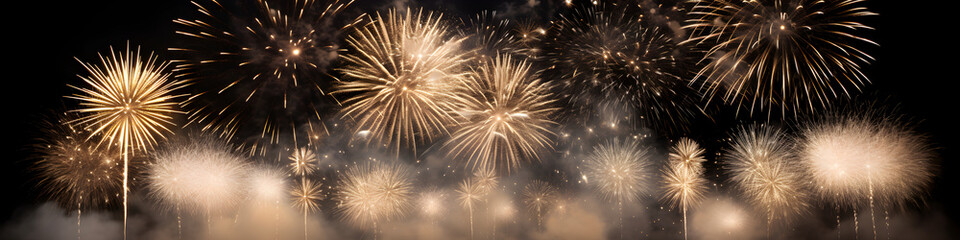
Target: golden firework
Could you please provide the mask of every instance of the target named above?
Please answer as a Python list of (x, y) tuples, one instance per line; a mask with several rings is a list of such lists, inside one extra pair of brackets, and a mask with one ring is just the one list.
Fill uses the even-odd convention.
[(384, 17), (378, 13), (372, 22), (360, 28), (346, 39), (349, 49), (343, 56), (344, 66), (338, 70), (346, 77), (336, 85), (336, 94), (349, 94), (340, 113), (356, 122), (354, 131), (368, 133), (367, 143), (376, 143), (399, 151), (401, 143), (416, 148), (417, 143), (430, 141), (437, 136), (448, 132), (448, 127), (456, 122), (454, 99), (464, 98), (461, 89), (465, 81), (467, 54), (459, 49), (463, 38), (454, 38), (441, 14), (408, 10), (403, 14), (391, 9)]
[(183, 113), (176, 109), (180, 103), (178, 99), (185, 95), (178, 95), (173, 93), (186, 85), (175, 79), (166, 70), (168, 62), (157, 63), (157, 58), (151, 53), (146, 59), (142, 59), (138, 47), (136, 55), (132, 54), (128, 45), (125, 53), (115, 52), (110, 48), (111, 56), (100, 55), (102, 66), (81, 62), (90, 75), (79, 77), (90, 87), (86, 88), (67, 85), (82, 92), (68, 97), (80, 101), (80, 107), (74, 111), (83, 115), (75, 121), (81, 127), (93, 129), (90, 135), (101, 135), (98, 146), (106, 142), (107, 148), (118, 147), (122, 152), (124, 164), (123, 171), (123, 200), (124, 218), (123, 237), (126, 238), (127, 194), (129, 190), (128, 180), (130, 150), (146, 150), (156, 143), (156, 136), (163, 137), (164, 133), (171, 132), (169, 127), (176, 125), (172, 122), (173, 115)]
[(797, 164), (790, 164), (794, 158), (784, 133), (777, 129), (767, 126), (753, 126), (743, 128), (733, 139), (732, 145), (725, 151), (723, 161), (732, 181), (754, 205), (767, 215), (768, 223), (777, 220), (788, 220), (807, 211), (809, 206), (802, 171)]
[(345, 220), (359, 227), (375, 226), (380, 222), (403, 215), (410, 206), (413, 192), (413, 185), (409, 169), (401, 165), (378, 162), (372, 162), (348, 168), (340, 179), (338, 198), (338, 208)]
[(688, 13), (692, 18), (684, 28), (691, 31), (692, 37), (684, 42), (705, 46), (706, 50), (701, 61), (704, 66), (697, 74), (693, 81), (706, 95), (719, 97), (727, 103), (748, 109), (752, 115), (755, 110), (782, 110), (785, 116), (791, 111), (805, 110), (810, 111), (826, 107), (835, 98), (849, 95), (860, 90), (869, 80), (861, 70), (861, 65), (868, 64), (874, 59), (858, 47), (862, 45), (877, 45), (872, 40), (856, 35), (865, 30), (874, 29), (859, 22), (866, 16), (877, 15), (863, 6), (863, 0), (847, 1), (830, 1), (810, 0), (788, 1), (779, 0), (765, 1), (692, 0), (693, 7)]
[(491, 169), (506, 168), (507, 172), (519, 167), (522, 159), (540, 161), (539, 152), (552, 148), (552, 140), (549, 138), (555, 134), (549, 129), (555, 124), (551, 119), (558, 108), (551, 106), (555, 100), (548, 90), (546, 85), (540, 82), (539, 77), (526, 61), (513, 61), (509, 55), (499, 55), (490, 61), (481, 61), (481, 66), (475, 69), (470, 76), (473, 81), (468, 84), (469, 97), (458, 99), (458, 114), (464, 118), (460, 126), (451, 136), (449, 141), (450, 155), (469, 160), (467, 164), (479, 169)]

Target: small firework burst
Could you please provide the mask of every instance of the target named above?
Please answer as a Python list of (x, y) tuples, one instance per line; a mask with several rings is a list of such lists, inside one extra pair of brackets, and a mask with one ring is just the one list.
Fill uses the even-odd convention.
[(355, 132), (368, 132), (367, 143), (385, 146), (399, 152), (401, 144), (415, 148), (418, 143), (427, 142), (448, 131), (447, 127), (457, 122), (456, 115), (452, 112), (456, 107), (453, 100), (464, 97), (461, 90), (467, 74), (465, 64), (468, 59), (467, 53), (459, 49), (463, 38), (452, 38), (453, 34), (441, 14), (408, 9), (404, 15), (392, 9), (384, 17), (379, 14), (348, 37), (346, 41), (350, 50), (343, 55), (344, 66), (338, 69), (345, 77), (337, 84), (335, 94), (351, 95), (345, 101), (341, 114), (355, 122)]
[(703, 171), (702, 163), (707, 160), (703, 157), (704, 149), (700, 147), (698, 143), (688, 138), (681, 138), (670, 150), (668, 157), (668, 160), (671, 168), (680, 169), (685, 171), (689, 171), (695, 174), (701, 174)]
[(375, 225), (399, 216), (403, 215), (410, 206), (413, 192), (413, 184), (410, 170), (403, 165), (379, 162), (371, 162), (365, 164), (354, 166), (346, 170), (339, 183), (339, 190), (337, 195), (338, 207), (342, 217), (353, 225), (361, 228)]
[(620, 105), (636, 111), (631, 123), (667, 132), (684, 128), (695, 117), (703, 111), (698, 107), (699, 94), (687, 85), (684, 58), (677, 56), (678, 49), (669, 30), (650, 24), (637, 14), (643, 12), (634, 5), (600, 5), (574, 8), (570, 14), (561, 15), (549, 32), (548, 55), (555, 63), (548, 70), (557, 80), (560, 87), (564, 89), (564, 96), (572, 107), (572, 115), (583, 118), (575, 121), (586, 123), (597, 117), (599, 109), (611, 107), (606, 105)]
[(727, 103), (748, 109), (752, 115), (755, 111), (772, 110), (782, 110), (784, 114), (805, 110), (816, 110), (824, 107), (838, 97), (849, 96), (870, 80), (861, 72), (861, 65), (870, 63), (874, 58), (859, 49), (858, 45), (877, 45), (872, 41), (857, 35), (862, 31), (873, 28), (857, 22), (868, 16), (877, 15), (861, 5), (864, 0), (850, 1), (823, 1), (817, 0), (773, 1), (694, 0), (689, 14), (692, 18), (684, 28), (692, 31), (692, 37), (686, 42), (707, 46), (703, 60), (704, 66), (693, 80), (708, 96), (717, 96)]
[(790, 162), (795, 159), (784, 132), (769, 126), (755, 126), (743, 127), (734, 137), (730, 147), (726, 149), (722, 159), (732, 182), (741, 190), (745, 197), (765, 213), (769, 224), (777, 220), (788, 221), (810, 209), (805, 189), (806, 181), (797, 165)]
[(605, 199), (623, 202), (628, 202), (636, 200), (649, 189), (652, 164), (650, 158), (650, 150), (641, 146), (637, 141), (615, 139), (595, 147), (593, 152), (584, 163), (585, 175)]
[(322, 183), (313, 181), (307, 178), (299, 180), (295, 187), (290, 192), (293, 201), (293, 206), (300, 210), (302, 214), (307, 214), (319, 211), (320, 209), (320, 201), (324, 199), (322, 188)]
[(702, 162), (706, 161), (702, 155), (704, 150), (700, 148), (697, 143), (690, 139), (686, 138), (682, 138), (671, 150), (668, 159), (668, 167), (661, 171), (664, 193), (662, 200), (666, 201), (672, 206), (678, 206), (682, 209), (685, 219), (688, 208), (694, 206), (702, 200), (707, 189), (707, 180), (702, 177), (703, 169)]
[(168, 48), (179, 57), (174, 61), (178, 75), (190, 80), (196, 90), (188, 105), (193, 108), (188, 116), (188, 124), (229, 139), (237, 137), (249, 148), (251, 154), (262, 155), (276, 147), (280, 140), (301, 128), (327, 130), (320, 116), (337, 105), (336, 100), (323, 91), (334, 81), (326, 75), (330, 65), (338, 57), (340, 32), (353, 26), (359, 19), (342, 19), (342, 13), (353, 3), (336, 0), (322, 1), (290, 1), (256, 0), (228, 1), (192, 1), (200, 15), (195, 20), (181, 19), (174, 20), (177, 35), (182, 37), (175, 47)]
[(528, 210), (536, 213), (536, 219), (538, 223), (538, 226), (542, 225), (542, 219), (545, 212), (557, 201), (559, 193), (555, 187), (546, 182), (538, 180), (533, 180), (525, 186), (522, 192), (522, 199)]
[(465, 117), (459, 128), (452, 133), (449, 142), (450, 154), (465, 159), (469, 159), (467, 164), (477, 169), (504, 169), (508, 172), (519, 167), (522, 159), (540, 161), (539, 152), (552, 148), (552, 142), (550, 138), (553, 134), (549, 128), (555, 124), (551, 119), (557, 108), (550, 106), (554, 101), (546, 86), (540, 82), (538, 76), (525, 61), (517, 62), (512, 60), (510, 56), (498, 56), (490, 61), (485, 61), (474, 71), (469, 89), (469, 97), (460, 99), (458, 115)]
[(293, 153), (287, 158), (291, 161), (289, 166), (294, 173), (301, 176), (309, 175), (310, 174), (317, 170), (317, 155), (311, 150), (305, 147), (301, 148), (294, 149)]
[(245, 159), (225, 142), (209, 137), (202, 137), (188, 140), (184, 139), (175, 141), (159, 151), (155, 157), (155, 163), (150, 165), (147, 178), (150, 195), (166, 206), (202, 214), (217, 214), (222, 213), (238, 205), (244, 196), (245, 182), (249, 168)]
[(77, 126), (73, 121), (79, 117), (74, 113), (59, 114), (55, 121), (43, 121), (42, 128), (45, 132), (39, 143), (35, 147), (39, 155), (35, 167), (40, 177), (38, 184), (46, 195), (55, 200), (65, 209), (77, 208), (82, 209), (100, 208), (116, 204), (122, 189), (122, 155), (118, 149), (97, 148), (97, 139), (90, 138), (91, 131)]

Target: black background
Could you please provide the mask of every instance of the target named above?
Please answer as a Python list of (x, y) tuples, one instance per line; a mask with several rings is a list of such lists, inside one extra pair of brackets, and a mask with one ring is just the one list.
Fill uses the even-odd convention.
[[(80, 82), (76, 74), (85, 72), (74, 57), (90, 61), (95, 60), (98, 52), (105, 52), (109, 46), (122, 47), (129, 41), (133, 45), (141, 45), (146, 50), (163, 52), (173, 35), (173, 18), (193, 16), (194, 8), (185, 0), (124, 0), (120, 1), (21, 1), (3, 7), (6, 11), (3, 34), (4, 43), (0, 54), (4, 60), (0, 84), (0, 113), (4, 122), (0, 136), (4, 141), (0, 155), (0, 203), (0, 226), (11, 219), (15, 214), (42, 202), (29, 170), (29, 146), (39, 134), (35, 126), (43, 114), (75, 104), (62, 96), (74, 93), (66, 84)], [(919, 131), (927, 134), (938, 149), (940, 169), (925, 206), (945, 211), (951, 223), (959, 222), (960, 195), (955, 194), (959, 164), (957, 160), (957, 109), (956, 64), (955, 13), (951, 13), (951, 7), (932, 2), (906, 4), (901, 1), (870, 0), (866, 6), (881, 15), (868, 18), (866, 23), (876, 28), (870, 35), (881, 46), (868, 50), (878, 60), (864, 69), (873, 83), (866, 86), (863, 92), (882, 99), (882, 103), (898, 105), (901, 112), (916, 122)], [(466, 17), (484, 10), (495, 10), (509, 4), (521, 4), (526, 1), (467, 0), (463, 1), (443, 1), (437, 0), (419, 3), (428, 9), (444, 11), (448, 16)], [(385, 1), (360, 1), (354, 6), (385, 6)]]

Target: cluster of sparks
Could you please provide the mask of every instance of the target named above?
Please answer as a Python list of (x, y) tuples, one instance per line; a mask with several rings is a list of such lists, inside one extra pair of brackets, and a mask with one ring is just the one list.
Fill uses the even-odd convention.
[[(462, 34), (441, 14), (423, 10), (391, 11), (343, 19), (338, 18), (353, 1), (321, 4), (311, 0), (280, 4), (265, 0), (255, 0), (253, 18), (235, 17), (235, 6), (214, 1), (194, 3), (202, 17), (196, 20), (175, 19), (188, 43), (170, 49), (179, 55), (173, 72), (153, 54), (144, 59), (128, 50), (100, 57), (101, 65), (81, 63), (90, 75), (80, 77), (86, 85), (69, 98), (79, 100), (79, 107), (47, 124), (36, 165), (45, 191), (64, 206), (94, 208), (116, 204), (122, 191), (125, 216), (131, 165), (146, 165), (145, 180), (151, 197), (170, 208), (208, 215), (227, 212), (246, 199), (277, 205), (286, 197), (304, 216), (304, 239), (307, 235), (307, 215), (321, 211), (325, 184), (312, 176), (325, 170), (318, 162), (319, 133), (329, 132), (322, 118), (327, 108), (336, 105), (352, 136), (371, 146), (399, 152), (441, 139), (443, 153), (474, 170), (454, 189), (456, 199), (469, 213), (472, 238), (474, 210), (482, 202), (494, 202), (491, 195), (501, 186), (497, 174), (521, 169), (524, 162), (538, 162), (553, 150), (557, 121), (574, 119), (576, 126), (590, 122), (615, 125), (603, 111), (634, 112), (633, 121), (665, 133), (682, 129), (703, 112), (700, 101), (718, 96), (725, 102), (753, 110), (771, 110), (778, 105), (784, 113), (826, 107), (833, 99), (850, 94), (868, 81), (859, 68), (873, 59), (857, 46), (876, 43), (853, 34), (869, 27), (855, 21), (874, 14), (855, 1), (756, 1), (692, 0), (688, 15), (689, 38), (681, 40), (668, 28), (648, 21), (637, 4), (596, 4), (560, 14), (549, 26), (500, 19), (496, 14), (480, 14), (466, 23), (472, 30)], [(804, 125), (796, 137), (765, 124), (739, 128), (721, 155), (722, 170), (746, 199), (764, 214), (768, 223), (793, 220), (812, 208), (813, 195), (838, 206), (857, 208), (866, 202), (899, 207), (919, 198), (934, 180), (934, 155), (925, 138), (893, 120), (849, 116), (830, 118)], [(583, 181), (595, 188), (601, 198), (631, 204), (659, 185), (665, 203), (682, 209), (685, 238), (687, 211), (701, 204), (708, 190), (705, 151), (695, 141), (682, 137), (672, 148), (656, 182), (656, 151), (635, 139), (613, 139), (594, 147), (582, 163)], [(363, 229), (402, 217), (415, 203), (414, 171), (399, 160), (383, 162), (371, 158), (340, 172), (336, 185), (329, 184), (341, 219)], [(542, 180), (531, 180), (518, 195), (541, 227), (543, 215), (554, 207), (564, 208), (558, 188)], [(294, 139), (305, 127), (310, 144), (294, 147), (285, 164), (293, 175), (270, 168), (254, 167), (247, 157), (263, 156), (290, 134)], [(186, 113), (187, 126), (197, 126), (204, 137), (174, 141), (155, 151), (159, 139), (172, 132), (177, 115)], [(422, 191), (418, 204), (424, 215), (433, 218), (444, 213), (444, 191)], [(514, 215), (512, 205), (499, 202), (489, 209), (497, 219)], [(704, 50), (700, 64), (690, 63), (685, 47)], [(741, 220), (723, 220), (727, 229), (740, 228)], [(344, 50), (338, 45), (340, 31), (347, 31)], [(701, 86), (700, 93), (687, 85), (690, 78)], [(148, 152), (152, 162), (131, 156)]]

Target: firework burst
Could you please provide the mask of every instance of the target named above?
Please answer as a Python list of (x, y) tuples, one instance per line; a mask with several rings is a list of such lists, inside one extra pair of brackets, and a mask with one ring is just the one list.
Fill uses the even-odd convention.
[(515, 62), (508, 56), (498, 56), (490, 61), (483, 61), (471, 76), (476, 81), (469, 84), (469, 97), (460, 99), (459, 115), (464, 117), (460, 127), (452, 133), (449, 142), (450, 154), (468, 160), (468, 165), (478, 169), (505, 169), (508, 173), (512, 169), (519, 168), (522, 159), (540, 160), (539, 152), (552, 148), (552, 132), (549, 128), (555, 124), (550, 119), (558, 109), (550, 105), (554, 102), (546, 86), (539, 81), (538, 76), (525, 61)]
[(641, 147), (639, 142), (635, 141), (615, 139), (595, 147), (593, 152), (587, 159), (584, 166), (587, 178), (600, 193), (603, 198), (620, 202), (628, 202), (636, 200), (649, 189), (651, 164), (649, 149)]
[(80, 62), (91, 76), (80, 77), (91, 88), (84, 88), (68, 85), (82, 93), (66, 97), (80, 101), (80, 108), (74, 111), (83, 115), (74, 121), (82, 128), (92, 129), (91, 135), (101, 135), (98, 147), (105, 142), (108, 149), (115, 146), (121, 150), (123, 158), (122, 190), (123, 202), (123, 238), (126, 239), (127, 204), (130, 159), (131, 151), (138, 150), (146, 150), (156, 143), (155, 136), (163, 137), (163, 133), (170, 133), (169, 127), (175, 125), (172, 121), (173, 115), (181, 113), (177, 109), (181, 95), (176, 95), (172, 93), (187, 85), (180, 81), (170, 78), (170, 73), (165, 71), (169, 63), (158, 63), (156, 57), (151, 54), (146, 59), (142, 59), (138, 48), (136, 55), (132, 55), (129, 45), (125, 53), (115, 52), (110, 48), (110, 56), (100, 55), (102, 66)]
[(732, 182), (742, 191), (745, 197), (766, 214), (768, 223), (778, 220), (790, 220), (798, 215), (806, 212), (809, 208), (805, 188), (806, 182), (796, 164), (790, 164), (794, 157), (784, 132), (770, 126), (749, 126), (741, 129), (734, 137), (730, 147), (724, 150), (723, 161)]
[(291, 161), (289, 166), (294, 173), (298, 175), (305, 176), (310, 174), (317, 170), (317, 155), (311, 150), (307, 148), (298, 148), (293, 151), (293, 153), (287, 158)]
[(538, 226), (542, 226), (542, 218), (545, 211), (549, 209), (552, 204), (554, 204), (558, 197), (559, 193), (555, 187), (543, 181), (537, 180), (533, 180), (524, 187), (522, 194), (523, 201), (529, 211), (535, 212)]
[(290, 191), (293, 201), (293, 205), (305, 215), (310, 213), (319, 211), (320, 209), (319, 201), (323, 200), (324, 198), (322, 190), (322, 183), (312, 181), (309, 179), (301, 179), (295, 187)]
[(573, 106), (574, 115), (587, 118), (579, 121), (588, 122), (599, 113), (595, 110), (618, 104), (637, 111), (633, 120), (641, 126), (649, 126), (665, 132), (683, 128), (701, 111), (698, 106), (699, 98), (695, 90), (687, 86), (684, 58), (677, 56), (677, 46), (668, 30), (650, 24), (635, 13), (644, 12), (632, 4), (621, 5), (602, 5), (576, 8), (569, 14), (561, 15), (549, 32), (548, 57), (553, 58), (555, 63), (548, 72), (555, 74), (569, 104)]
[(861, 31), (872, 28), (857, 22), (866, 16), (877, 15), (861, 5), (865, 0), (843, 1), (795, 0), (754, 1), (694, 0), (692, 9), (688, 13), (692, 18), (685, 28), (691, 30), (693, 37), (686, 42), (709, 46), (702, 61), (705, 65), (698, 73), (694, 80), (707, 95), (721, 97), (725, 102), (749, 109), (751, 114), (756, 110), (773, 110), (779, 106), (785, 116), (790, 110), (813, 110), (827, 106), (834, 98), (850, 95), (869, 80), (860, 70), (862, 64), (867, 64), (874, 59), (859, 49), (857, 45), (877, 45), (873, 41), (856, 35)]
[(250, 149), (252, 154), (263, 155), (283, 137), (304, 128), (311, 132), (323, 132), (327, 130), (319, 116), (336, 106), (336, 101), (323, 90), (330, 87), (331, 78), (326, 75), (329, 66), (338, 56), (338, 40), (340, 32), (353, 26), (359, 19), (341, 19), (340, 14), (353, 2), (329, 1), (293, 1), (249, 0), (222, 2), (212, 0), (191, 2), (200, 14), (196, 20), (181, 19), (173, 20), (182, 39), (177, 46), (169, 49), (180, 56), (175, 62), (178, 75), (188, 79), (195, 85), (197, 90), (188, 105), (194, 108), (188, 116), (189, 124), (199, 126), (204, 130), (229, 139), (238, 135)]
[(122, 156), (119, 150), (113, 149), (97, 148), (95, 139), (91, 141), (90, 130), (80, 128), (73, 123), (78, 116), (72, 113), (59, 114), (56, 121), (43, 121), (42, 128), (45, 132), (39, 143), (34, 147), (39, 155), (35, 167), (40, 177), (38, 184), (45, 193), (66, 209), (76, 208), (80, 210), (86, 208), (96, 208), (110, 206), (118, 202), (118, 197), (122, 188)]
[(457, 122), (456, 116), (451, 112), (456, 108), (451, 100), (463, 98), (460, 89), (465, 81), (467, 56), (459, 47), (464, 38), (453, 38), (448, 26), (441, 15), (428, 12), (407, 10), (405, 15), (391, 9), (384, 17), (378, 13), (375, 18), (352, 34), (346, 40), (350, 50), (343, 56), (344, 66), (338, 70), (346, 77), (338, 83), (336, 93), (352, 95), (344, 101), (345, 106), (340, 113), (356, 122), (356, 132), (368, 132), (367, 143), (375, 143), (399, 151), (401, 144), (415, 148), (417, 143), (430, 141), (441, 133), (446, 135), (448, 126)]
[(882, 203), (894, 206), (901, 205), (917, 197), (927, 189), (932, 182), (934, 166), (932, 162), (934, 154), (923, 136), (918, 135), (901, 122), (895, 120), (872, 117), (854, 116), (852, 117), (837, 117), (811, 124), (803, 129), (799, 142), (799, 158), (804, 164), (805, 170), (811, 175), (816, 191), (821, 198), (842, 206), (853, 207), (874, 196)]
[(691, 139), (687, 138), (681, 138), (670, 150), (668, 157), (669, 164), (671, 168), (687, 171), (697, 174), (701, 174), (704, 170), (702, 164), (706, 160), (703, 155), (705, 150), (699, 146), (699, 144)]
[(155, 161), (148, 170), (147, 182), (150, 194), (162, 204), (172, 208), (210, 215), (224, 212), (239, 204), (244, 197), (246, 186), (245, 181), (249, 167), (244, 158), (225, 142), (208, 137), (202, 137), (197, 139), (176, 141), (163, 149), (156, 154)]
[(340, 180), (337, 198), (339, 203), (338, 208), (344, 219), (361, 228), (369, 226), (376, 228), (376, 224), (402, 215), (412, 204), (410, 200), (413, 193), (413, 186), (410, 169), (402, 165), (377, 162), (371, 162), (347, 169)]
[(470, 233), (471, 238), (473, 238), (474, 233), (473, 214), (474, 210), (474, 206), (477, 202), (481, 201), (484, 194), (484, 187), (481, 185), (474, 182), (472, 178), (468, 178), (461, 182), (456, 191), (459, 195), (458, 199), (463, 207), (467, 209), (469, 213)]

